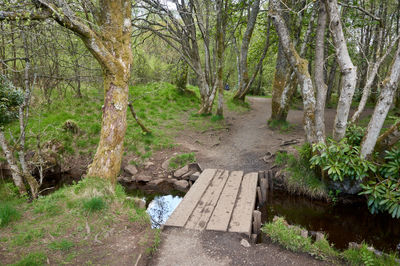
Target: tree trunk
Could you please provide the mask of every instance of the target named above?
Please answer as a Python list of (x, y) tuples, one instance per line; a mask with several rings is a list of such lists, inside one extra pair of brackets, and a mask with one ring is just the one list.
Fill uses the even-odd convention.
[(254, 0), (251, 5), (248, 9), (248, 15), (247, 26), (245, 32), (243, 36), (240, 54), (240, 67), (241, 73), (240, 77), (241, 77), (238, 90), (234, 96), (234, 99), (244, 101), (248, 88), (249, 76), (247, 59), (248, 61), (248, 52), (251, 38), (253, 31), (255, 27), (257, 16), (259, 12), (260, 8), (260, 0)]
[(391, 148), (397, 143), (400, 141), (400, 121), (399, 121), (393, 125), (378, 138), (374, 150), (380, 153)]
[(223, 76), (224, 51), (224, 34), (226, 22), (224, 13), (227, 11), (223, 9), (224, 0), (216, 0), (217, 12), (216, 35), (216, 43), (217, 65), (217, 69), (215, 86), (217, 87), (218, 92), (218, 96), (217, 115), (221, 117), (223, 116), (223, 95), (224, 91)]
[(375, 107), (374, 112), (370, 121), (368, 125), (366, 134), (361, 144), (361, 157), (365, 158), (371, 155), (373, 151), (384, 122), (391, 106), (392, 105), (394, 96), (399, 84), (400, 76), (400, 41), (398, 47), (398, 48), (394, 56), (393, 63), (388, 75), (382, 84), (381, 92), (377, 103)]
[(102, 124), (100, 140), (97, 150), (92, 163), (89, 167), (87, 176), (100, 177), (108, 179), (114, 183), (116, 182), (116, 178), (119, 173), (123, 154), (123, 144), (127, 126), (126, 114), (128, 101), (128, 80), (117, 73), (115, 74), (105, 73), (104, 82), (104, 104), (102, 108)]
[(324, 3), (320, 0), (319, 9), (318, 23), (316, 35), (315, 60), (315, 73), (314, 77), (317, 97), (316, 105), (315, 118), (315, 124), (317, 141), (320, 142), (325, 143), (325, 121), (324, 117), (325, 105), (327, 90), (327, 86), (324, 80), (324, 64), (325, 36), (325, 32), (327, 19), (327, 15)]
[(272, 94), (271, 115), (271, 120), (287, 121), (286, 120), (288, 112), (291, 95), (290, 91), (285, 90), (289, 82), (290, 78), (288, 70), (290, 68), (283, 50), (281, 43), (278, 43), (278, 52), (274, 77), (273, 90)]
[(6, 159), (9, 166), (10, 167), (13, 180), (14, 183), (18, 189), (20, 194), (23, 195), (27, 193), (27, 191), (25, 185), (23, 181), (23, 177), (19, 168), (16, 162), (15, 158), (6, 141), (3, 131), (0, 128), (0, 144), (4, 154), (5, 154)]
[(342, 83), (335, 121), (333, 133), (333, 138), (336, 140), (341, 140), (345, 135), (349, 113), (357, 81), (357, 69), (353, 64), (349, 55), (347, 45), (344, 36), (338, 8), (337, 0), (326, 0), (326, 8), (328, 13), (330, 24), (329, 24), (338, 62), (342, 73)]
[(270, 14), (272, 18), (281, 44), (288, 61), (293, 69), (295, 70), (297, 78), (302, 89), (303, 94), (304, 116), (303, 123), (306, 136), (306, 141), (309, 143), (315, 143), (316, 139), (315, 132), (315, 107), (316, 103), (313, 85), (308, 69), (308, 62), (299, 56), (292, 42), (287, 28), (280, 12), (280, 0), (271, 0), (271, 12)]

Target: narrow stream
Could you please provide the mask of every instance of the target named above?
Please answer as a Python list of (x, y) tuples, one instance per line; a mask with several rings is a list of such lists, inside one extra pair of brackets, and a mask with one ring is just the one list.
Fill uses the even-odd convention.
[(312, 231), (322, 231), (326, 233), (330, 242), (338, 249), (346, 249), (349, 242), (355, 242), (360, 243), (364, 241), (379, 250), (390, 251), (395, 251), (397, 246), (400, 242), (400, 220), (391, 218), (391, 216), (385, 214), (371, 215), (365, 203), (332, 205), (324, 202), (312, 201), (306, 198), (299, 196), (294, 196), (284, 192), (278, 191), (274, 191), (268, 195), (268, 201), (261, 209), (263, 223), (271, 221), (275, 215), (284, 217), (289, 224), (298, 225)]
[[(385, 214), (371, 215), (365, 203), (349, 204), (339, 204), (335, 205), (324, 202), (310, 200), (304, 197), (291, 195), (285, 192), (279, 191), (274, 191), (269, 193), (267, 203), (260, 208), (262, 215), (262, 223), (272, 221), (274, 216), (282, 216), (287, 220), (289, 224), (299, 225), (310, 231), (320, 231), (324, 232), (328, 235), (328, 239), (337, 249), (346, 249), (349, 242), (355, 242), (360, 243), (363, 241), (379, 250), (386, 251), (395, 251), (397, 246), (400, 242), (400, 220), (391, 218), (391, 216)], [(150, 215), (153, 228), (158, 228), (165, 223), (168, 218), (181, 201), (185, 193), (175, 192), (168, 194), (148, 192), (137, 189), (128, 192), (129, 194), (146, 200), (147, 213)]]

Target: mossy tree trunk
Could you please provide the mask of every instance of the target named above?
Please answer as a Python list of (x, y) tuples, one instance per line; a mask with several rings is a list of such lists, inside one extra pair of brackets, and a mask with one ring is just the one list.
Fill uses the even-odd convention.
[(316, 101), (314, 93), (313, 83), (310, 75), (308, 71), (308, 61), (300, 57), (296, 50), (290, 37), (289, 32), (281, 13), (280, 0), (271, 0), (271, 9), (270, 16), (272, 17), (279, 39), (283, 51), (290, 65), (295, 71), (297, 79), (302, 89), (303, 96), (304, 114), (303, 124), (306, 136), (306, 141), (310, 143), (316, 143), (315, 128), (315, 109)]

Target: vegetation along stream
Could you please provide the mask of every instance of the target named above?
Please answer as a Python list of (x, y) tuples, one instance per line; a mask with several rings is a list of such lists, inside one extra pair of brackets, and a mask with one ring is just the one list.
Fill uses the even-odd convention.
[(336, 248), (341, 249), (347, 248), (349, 242), (355, 242), (360, 243), (363, 241), (379, 250), (394, 251), (400, 242), (400, 225), (399, 221), (386, 214), (372, 215), (364, 202), (343, 205), (339, 204), (334, 205), (318, 201), (313, 201), (301, 196), (296, 196), (280, 191), (273, 191), (273, 193), (269, 193), (267, 203), (261, 207), (263, 222), (271, 222), (274, 216), (283, 216), (289, 224), (299, 225), (310, 231), (322, 231), (328, 234), (328, 239)]

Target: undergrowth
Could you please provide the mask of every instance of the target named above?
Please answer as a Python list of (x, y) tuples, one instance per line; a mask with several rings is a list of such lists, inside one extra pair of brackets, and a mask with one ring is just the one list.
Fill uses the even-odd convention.
[(193, 153), (187, 153), (179, 154), (175, 156), (172, 157), (169, 162), (169, 169), (174, 170), (182, 167), (188, 164), (188, 163), (192, 163), (195, 162), (195, 153), (191, 152)]
[(284, 152), (277, 152), (275, 158), (275, 163), (280, 166), (284, 166), (283, 170), (285, 174), (286, 178), (284, 180), (287, 189), (291, 194), (305, 195), (311, 198), (318, 199), (322, 199), (326, 200), (329, 199), (329, 195), (328, 190), (326, 186), (310, 168), (309, 159), (311, 155), (311, 147), (306, 144), (298, 149), (299, 156), (297, 158), (295, 155)]
[(342, 252), (335, 249), (328, 241), (325, 236), (314, 243), (311, 237), (302, 237), (301, 234), (302, 228), (297, 226), (289, 227), (286, 222), (282, 217), (279, 217), (272, 222), (264, 224), (261, 231), (266, 234), (272, 241), (278, 243), (287, 249), (296, 252), (304, 252), (322, 260), (328, 261), (334, 264), (343, 264), (343, 260), (345, 264), (356, 265), (398, 265), (395, 254), (386, 254), (382, 256), (376, 256), (374, 252), (369, 250), (367, 245), (363, 243), (360, 249), (350, 248)]
[[(145, 245), (152, 243), (153, 234), (150, 228), (150, 219), (145, 209), (140, 209), (136, 207), (134, 199), (127, 197), (122, 186), (118, 184), (115, 187), (105, 179), (95, 178), (86, 178), (73, 185), (64, 187), (46, 196), (42, 196), (30, 203), (16, 195), (12, 184), (6, 183), (0, 183), (0, 202), (1, 210), (6, 209), (6, 212), (0, 212), (2, 223), (5, 221), (4, 217), (15, 217), (0, 227), (0, 250), (7, 250), (4, 255), (8, 262), (17, 263), (14, 265), (43, 265), (43, 258), (50, 258), (53, 263), (60, 264), (80, 254), (83, 258), (90, 257), (91, 243), (98, 241), (106, 242), (104, 233), (122, 226), (122, 222), (139, 229), (148, 232), (149, 238)], [(17, 212), (17, 216), (9, 214)], [(21, 254), (28, 254), (24, 258)]]

